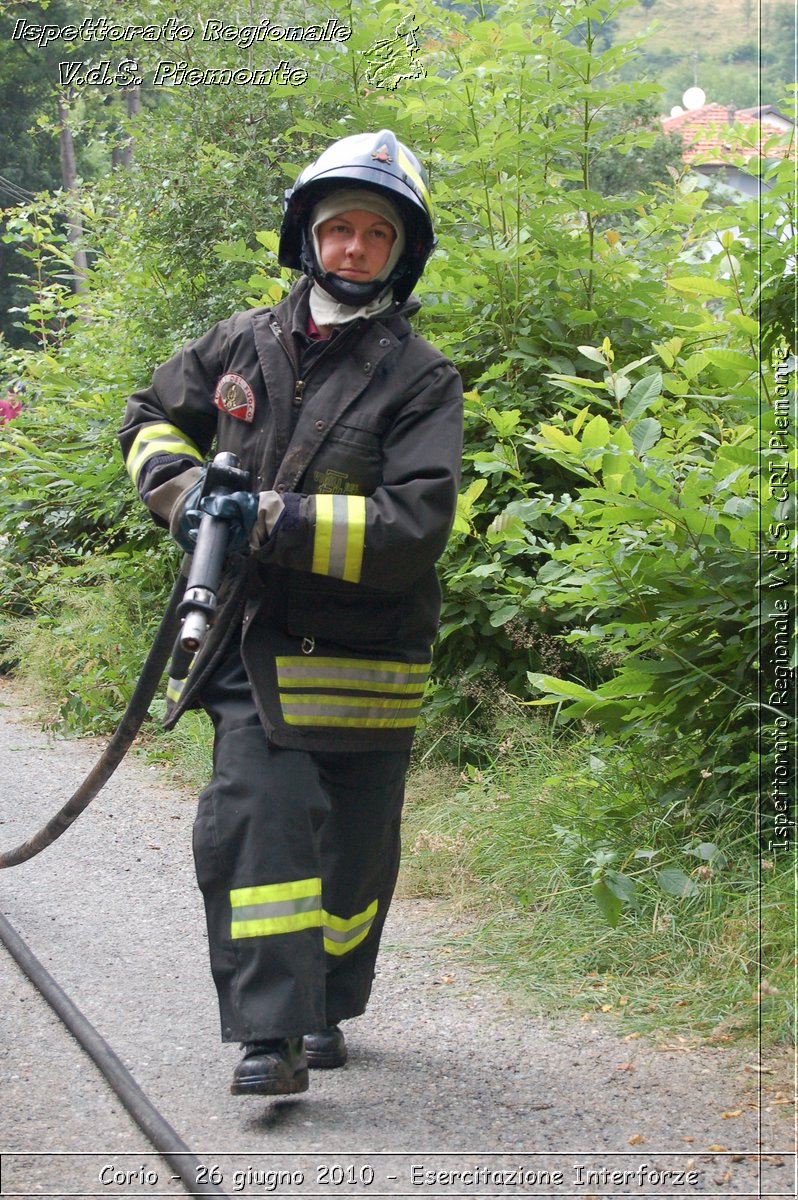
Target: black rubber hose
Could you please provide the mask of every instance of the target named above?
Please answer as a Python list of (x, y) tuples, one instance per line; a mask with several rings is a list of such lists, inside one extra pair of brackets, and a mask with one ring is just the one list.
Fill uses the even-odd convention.
[(209, 1181), (198, 1182), (203, 1175), (201, 1164), (142, 1091), (131, 1074), (107, 1043), (37, 959), (4, 916), (0, 912), (0, 938), (25, 974), (40, 992), (96, 1065), (115, 1092), (125, 1108), (161, 1156), (180, 1178), (190, 1195), (220, 1197), (229, 1200), (228, 1195)]
[(178, 610), (187, 582), (186, 577), (181, 571), (176, 578), (167, 607), (126, 710), (101, 757), (78, 788), (60, 810), (30, 839), (11, 850), (0, 854), (0, 869), (18, 865), (39, 853), (59, 837), (87, 807), (111, 776), (128, 751), (146, 716), (170, 656), (180, 628)]

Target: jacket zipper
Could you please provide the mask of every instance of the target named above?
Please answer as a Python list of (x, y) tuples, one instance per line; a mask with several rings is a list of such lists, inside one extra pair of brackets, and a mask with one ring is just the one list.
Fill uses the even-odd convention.
[[(299, 379), (294, 361), (283, 338), (283, 331), (277, 320), (273, 316), (269, 323), (271, 329), (278, 342), (282, 347), (290, 362), (295, 375), (295, 385), (293, 403), (297, 408), (301, 405), (304, 395), (307, 379), (315, 367), (324, 357), (324, 353), (318, 356), (314, 363), (310, 366), (305, 379)], [(315, 651), (315, 638), (312, 634), (301, 638), (301, 650), (304, 655), (312, 655)]]
[[(318, 364), (324, 360), (326, 348), (318, 356), (308, 369), (305, 379), (298, 378), (298, 372), (294, 360), (285, 343), (282, 328), (276, 318), (272, 317), (269, 322), (270, 328), (285, 352), (288, 358), (295, 376), (295, 388), (293, 400), (294, 405), (299, 406), (302, 402), (308, 378)], [(356, 322), (345, 332), (344, 337), (351, 337), (355, 328), (359, 328), (362, 322)]]

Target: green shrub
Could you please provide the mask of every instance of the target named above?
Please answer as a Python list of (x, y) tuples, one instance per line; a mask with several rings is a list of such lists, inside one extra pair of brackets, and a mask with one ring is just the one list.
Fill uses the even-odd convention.
[(78, 567), (42, 568), (37, 579), (34, 616), (0, 618), (0, 646), (5, 664), (14, 666), (51, 727), (70, 733), (105, 733), (113, 730), (127, 706), (162, 613), (166, 583), (164, 563), (133, 561), (129, 555), (95, 556)]

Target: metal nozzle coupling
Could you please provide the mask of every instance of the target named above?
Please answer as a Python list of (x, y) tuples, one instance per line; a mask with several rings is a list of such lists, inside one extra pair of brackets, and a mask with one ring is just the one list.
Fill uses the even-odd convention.
[(196, 652), (202, 643), (208, 626), (208, 619), (205, 613), (194, 609), (185, 617), (180, 635), (180, 645), (185, 651)]

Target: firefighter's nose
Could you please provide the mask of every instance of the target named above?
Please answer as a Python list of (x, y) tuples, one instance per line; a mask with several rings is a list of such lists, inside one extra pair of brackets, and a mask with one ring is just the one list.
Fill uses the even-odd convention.
[(353, 257), (363, 256), (365, 250), (365, 240), (361, 234), (353, 232), (347, 244), (347, 254)]

